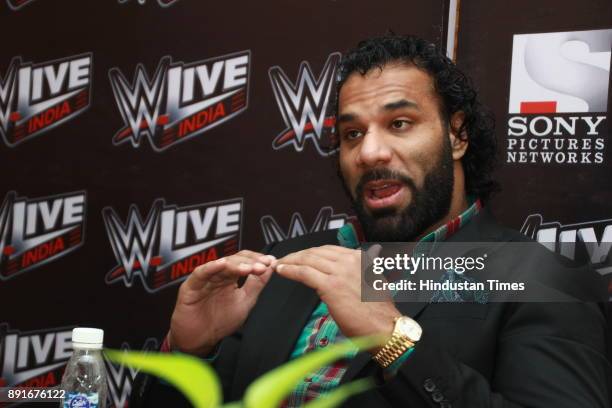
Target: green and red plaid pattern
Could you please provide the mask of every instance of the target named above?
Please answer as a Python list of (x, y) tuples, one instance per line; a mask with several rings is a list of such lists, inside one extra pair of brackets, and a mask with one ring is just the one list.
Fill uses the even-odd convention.
[(482, 208), (482, 202), (477, 198), (466, 210), (457, 217), (427, 235), (420, 240), (420, 242), (439, 242), (444, 241), (454, 234), (462, 227), (475, 215), (479, 213)]
[[(302, 380), (280, 407), (299, 407), (311, 400), (330, 391), (338, 385), (348, 366), (348, 361), (358, 353), (356, 349), (345, 358), (323, 367)], [(326, 304), (321, 302), (313, 313), (309, 321), (303, 330), (289, 359), (294, 359), (308, 352), (323, 348), (330, 344), (342, 341), (346, 339), (329, 313)]]

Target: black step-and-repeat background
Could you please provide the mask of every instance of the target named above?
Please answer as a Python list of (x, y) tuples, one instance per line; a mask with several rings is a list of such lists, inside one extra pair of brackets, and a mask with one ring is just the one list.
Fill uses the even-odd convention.
[[(323, 150), (334, 119), (325, 114), (339, 55), (361, 39), (390, 30), (423, 36), (445, 48), (449, 12), (455, 1), (383, 1), (345, 0), (201, 2), (194, 0), (0, 0), (0, 27), (3, 37), (0, 58), (0, 384), (40, 386), (57, 385), (70, 351), (70, 330), (77, 325), (104, 328), (106, 346), (134, 349), (156, 349), (166, 332), (178, 285), (197, 265), (244, 248), (259, 249), (267, 242), (343, 225), (352, 214), (335, 174), (333, 160)], [(611, 274), (610, 255), (612, 236), (612, 178), (608, 122), (612, 5), (604, 0), (577, 3), (553, 1), (507, 5), (483, 1), (461, 2), (456, 61), (473, 77), (484, 101), (496, 112), (503, 191), (492, 203), (501, 220), (556, 250), (558, 242), (576, 242), (563, 255), (572, 258), (588, 257), (602, 274)], [(123, 407), (135, 372), (108, 364), (111, 405)], [(584, 242), (598, 241), (591, 252), (585, 251)]]

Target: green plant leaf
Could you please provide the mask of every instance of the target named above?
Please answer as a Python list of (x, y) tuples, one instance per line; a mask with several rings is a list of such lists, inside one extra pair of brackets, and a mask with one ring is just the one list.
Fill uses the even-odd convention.
[(253, 382), (247, 389), (244, 398), (244, 408), (276, 408), (303, 377), (325, 365), (344, 356), (357, 348), (361, 350), (384, 344), (387, 339), (383, 336), (370, 336), (352, 339), (338, 344), (331, 345), (324, 349), (308, 353), (301, 357), (285, 364), (263, 375)]
[(374, 381), (370, 378), (365, 378), (345, 384), (330, 392), (321, 396), (305, 405), (304, 408), (332, 408), (337, 406), (351, 396), (365, 391), (374, 387), (375, 385)]
[(237, 402), (233, 402), (226, 404), (225, 404), (219, 408), (242, 408), (244, 407), (242, 401), (235, 401)]
[(219, 381), (213, 369), (198, 358), (178, 353), (163, 353), (128, 351), (111, 350), (105, 350), (105, 355), (113, 362), (129, 366), (158, 377), (171, 384), (184, 394), (195, 408), (213, 408), (219, 405), (222, 397), (222, 393)]

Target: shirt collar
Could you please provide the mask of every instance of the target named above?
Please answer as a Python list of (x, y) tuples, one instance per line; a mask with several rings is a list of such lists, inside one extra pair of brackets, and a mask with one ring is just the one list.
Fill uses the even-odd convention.
[[(481, 199), (469, 198), (471, 205), (458, 216), (425, 236), (418, 242), (439, 242), (447, 239), (454, 234), (472, 219), (475, 215), (479, 213), (482, 208)], [(359, 247), (361, 242), (365, 240), (361, 232), (361, 228), (357, 221), (353, 219), (338, 230), (337, 237), (338, 241), (342, 246), (355, 249)]]

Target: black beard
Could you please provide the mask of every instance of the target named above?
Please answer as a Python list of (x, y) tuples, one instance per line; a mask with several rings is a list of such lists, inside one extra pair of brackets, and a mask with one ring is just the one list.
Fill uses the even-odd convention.
[[(363, 229), (366, 239), (370, 242), (412, 242), (427, 229), (447, 215), (450, 209), (454, 180), (452, 153), (449, 140), (445, 138), (442, 154), (437, 164), (425, 177), (422, 189), (418, 189), (411, 178), (401, 173), (384, 168), (376, 168), (365, 173), (360, 180), (356, 188), (356, 195), (352, 202), (354, 209)], [(412, 191), (411, 203), (404, 209), (387, 208), (370, 212), (364, 206), (364, 186), (367, 182), (380, 179), (397, 180)]]

